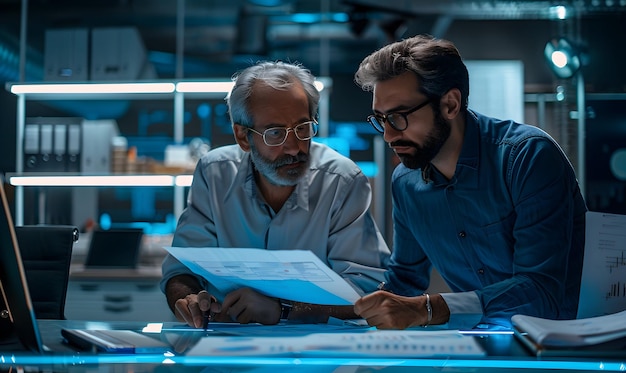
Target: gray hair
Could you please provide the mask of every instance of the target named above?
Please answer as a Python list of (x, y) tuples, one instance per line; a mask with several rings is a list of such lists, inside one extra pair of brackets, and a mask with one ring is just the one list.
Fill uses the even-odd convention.
[(277, 90), (285, 90), (294, 84), (300, 83), (303, 87), (308, 99), (309, 107), (309, 114), (312, 119), (316, 119), (319, 102), (320, 94), (315, 85), (315, 78), (308, 69), (304, 68), (301, 64), (296, 63), (262, 61), (245, 69), (233, 76), (235, 84), (230, 93), (226, 98), (232, 125), (236, 123), (248, 127), (252, 127), (254, 120), (253, 115), (248, 109), (249, 99), (253, 93), (254, 86), (257, 82), (261, 82)]

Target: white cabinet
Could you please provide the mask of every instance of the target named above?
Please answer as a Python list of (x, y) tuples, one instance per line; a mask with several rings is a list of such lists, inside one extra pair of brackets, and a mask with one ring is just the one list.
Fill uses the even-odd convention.
[(108, 274), (100, 276), (96, 274), (92, 275), (84, 274), (80, 276), (71, 276), (68, 287), (65, 309), (65, 315), (68, 320), (118, 321), (136, 321), (153, 322), (176, 321), (166, 302), (166, 298), (159, 288), (160, 276), (141, 276), (125, 274), (115, 274), (115, 271), (108, 270)]

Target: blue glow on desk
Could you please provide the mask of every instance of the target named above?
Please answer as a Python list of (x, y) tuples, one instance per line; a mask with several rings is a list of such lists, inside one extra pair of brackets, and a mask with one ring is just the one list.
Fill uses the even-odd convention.
[[(174, 349), (164, 354), (134, 354), (130, 355), (108, 354), (95, 354), (91, 352), (76, 352), (66, 348), (65, 352), (51, 352), (43, 354), (3, 351), (0, 344), (0, 371), (17, 370), (26, 367), (35, 367), (40, 371), (71, 372), (96, 371), (100, 372), (131, 371), (135, 373), (152, 372), (162, 372), (165, 364), (168, 372), (185, 372), (189, 369), (205, 368), (209, 371), (248, 372), (253, 371), (296, 371), (300, 373), (313, 372), (339, 372), (350, 366), (349, 371), (366, 372), (377, 371), (414, 371), (441, 372), (444, 367), (447, 371), (472, 372), (509, 372), (513, 369), (523, 369), (524, 372), (563, 371), (579, 372), (586, 371), (626, 372), (626, 355), (609, 358), (583, 356), (549, 357), (535, 357), (519, 346), (516, 337), (509, 332), (488, 332), (472, 333), (489, 354), (480, 357), (448, 356), (415, 358), (364, 355), (350, 356), (324, 355), (315, 351), (308, 351), (306, 355), (298, 353), (263, 356), (222, 355), (214, 356), (203, 354), (196, 356), (186, 355), (188, 350), (176, 353)], [(175, 335), (189, 337), (192, 342), (207, 332), (196, 333), (197, 329), (190, 328), (182, 323), (149, 324), (136, 322), (97, 322), (73, 320), (39, 320), (44, 336), (44, 342), (59, 343), (60, 328), (103, 328), (141, 330), (146, 327), (156, 332), (161, 327), (161, 333), (150, 334), (157, 338), (169, 341), (168, 336)], [(217, 333), (236, 329), (237, 334), (249, 336), (270, 335), (280, 339), (285, 336), (306, 335), (309, 331), (336, 333), (358, 330), (359, 328), (334, 325), (279, 325), (275, 326), (230, 324), (222, 326), (215, 322), (214, 327)]]
[(71, 355), (34, 355), (22, 354), (0, 355), (0, 366), (51, 365), (84, 366), (108, 364), (169, 364), (187, 366), (214, 366), (243, 367), (270, 366), (327, 366), (334, 367), (349, 366), (372, 367), (404, 367), (461, 368), (516, 369), (532, 369), (543, 370), (547, 369), (577, 371), (609, 371), (622, 372), (626, 371), (626, 362), (539, 360), (532, 358), (514, 360), (500, 359), (412, 359), (378, 358), (337, 358), (263, 357), (219, 357), (197, 356), (135, 355), (106, 355), (80, 354)]

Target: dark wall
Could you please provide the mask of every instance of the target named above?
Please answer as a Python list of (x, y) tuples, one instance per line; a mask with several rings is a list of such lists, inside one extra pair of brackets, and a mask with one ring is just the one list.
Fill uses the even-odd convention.
[[(621, 67), (621, 61), (626, 61), (626, 21), (623, 15), (617, 14), (613, 16), (608, 15), (602, 18), (592, 18), (582, 20), (574, 37), (569, 35), (573, 26), (546, 20), (502, 20), (484, 21), (462, 20), (453, 21), (445, 34), (439, 36), (455, 43), (464, 59), (469, 60), (521, 60), (524, 65), (524, 80), (527, 92), (554, 92), (556, 85), (564, 83), (556, 80), (545, 60), (543, 53), (544, 46), (552, 37), (563, 36), (579, 41), (586, 52), (588, 63), (582, 68), (587, 92), (618, 93), (626, 93), (626, 69)], [(331, 119), (341, 121), (363, 120), (370, 113), (371, 103), (371, 93), (363, 92), (354, 84), (352, 73), (333, 76), (334, 83), (331, 104)], [(373, 51), (381, 46), (372, 46)], [(413, 34), (407, 34), (402, 37), (409, 37)], [(352, 70), (357, 70), (356, 64)]]
[(554, 79), (543, 56), (543, 50), (546, 43), (551, 37), (566, 36), (582, 44), (588, 57), (588, 64), (582, 68), (588, 92), (626, 92), (626, 69), (621, 68), (621, 61), (626, 60), (626, 21), (622, 15), (616, 15), (611, 17), (586, 19), (580, 22), (579, 35), (570, 36), (552, 21), (538, 20), (512, 21), (458, 21), (453, 23), (444, 38), (454, 41), (465, 59), (512, 59), (524, 61), (526, 85), (550, 84)]

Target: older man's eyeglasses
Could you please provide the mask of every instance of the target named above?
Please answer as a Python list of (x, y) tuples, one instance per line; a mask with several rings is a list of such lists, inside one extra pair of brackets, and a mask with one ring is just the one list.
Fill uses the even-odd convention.
[(408, 126), (408, 116), (413, 113), (429, 104), (431, 100), (426, 100), (426, 101), (406, 111), (400, 112), (394, 112), (384, 115), (376, 114), (368, 115), (367, 120), (374, 128), (374, 129), (380, 133), (384, 133), (384, 125), (386, 121), (394, 130), (399, 131), (404, 131)]
[(304, 141), (310, 139), (316, 135), (318, 130), (318, 124), (315, 120), (303, 122), (291, 128), (285, 127), (272, 127), (260, 132), (248, 127), (247, 129), (263, 137), (264, 143), (268, 146), (279, 146), (285, 143), (288, 135), (290, 131), (293, 131), (297, 139)]

